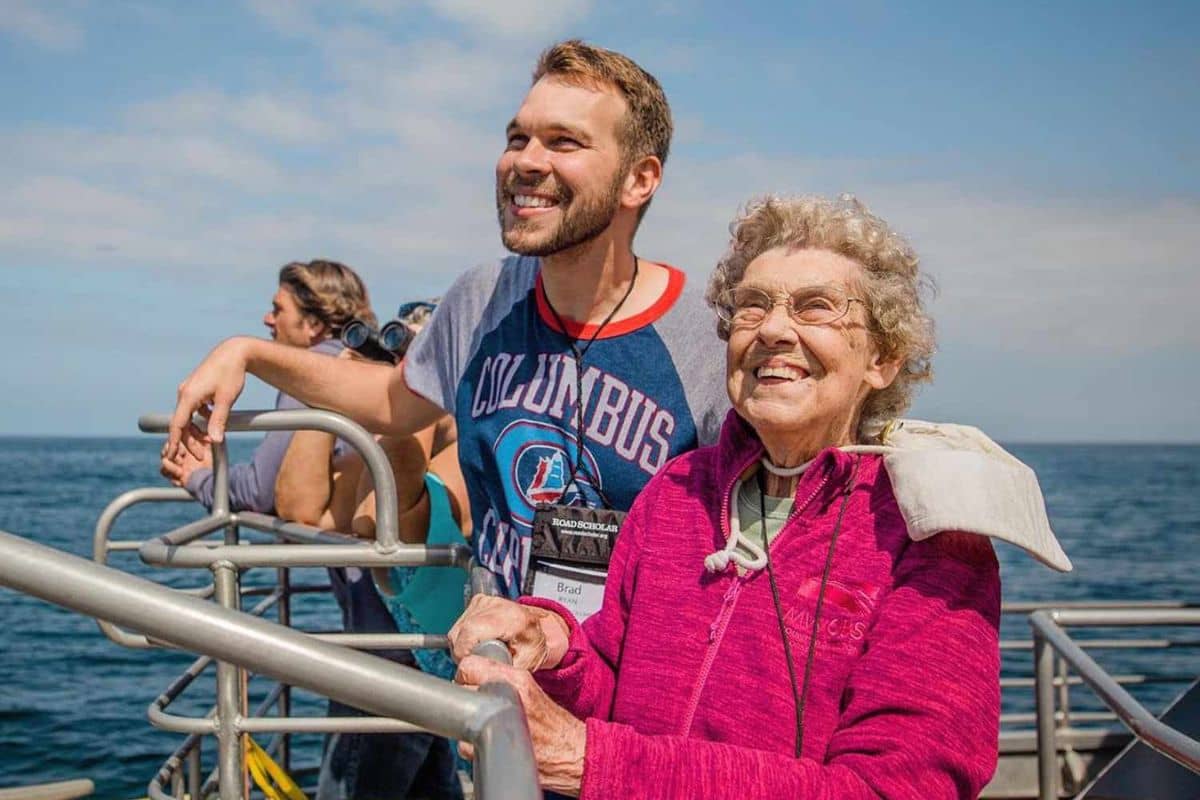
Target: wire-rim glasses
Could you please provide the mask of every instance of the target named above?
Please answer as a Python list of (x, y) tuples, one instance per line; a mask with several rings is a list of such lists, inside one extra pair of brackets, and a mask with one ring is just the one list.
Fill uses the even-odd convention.
[(736, 286), (720, 293), (715, 306), (718, 317), (728, 324), (738, 326), (758, 326), (769, 315), (776, 305), (785, 305), (793, 322), (804, 325), (827, 325), (838, 321), (847, 314), (852, 302), (864, 303), (861, 299), (849, 296), (843, 288), (835, 284), (802, 287), (790, 292), (770, 292), (754, 286)]

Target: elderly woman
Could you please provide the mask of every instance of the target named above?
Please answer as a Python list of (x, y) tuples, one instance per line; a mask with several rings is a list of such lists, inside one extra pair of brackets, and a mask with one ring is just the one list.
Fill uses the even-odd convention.
[[(808, 198), (754, 201), (734, 223), (732, 245), (712, 276), (708, 294), (727, 344), (727, 387), (734, 406), (717, 445), (680, 456), (651, 479), (629, 512), (615, 546), (601, 610), (581, 625), (560, 605), (535, 597), (511, 602), (477, 596), (450, 635), (462, 683), (508, 680), (522, 695), (544, 788), (586, 798), (974, 798), (992, 776), (997, 756), (1000, 586), (997, 561), (986, 537), (952, 531), (913, 541), (878, 451), (881, 430), (908, 406), (915, 384), (929, 379), (933, 327), (921, 304), (918, 259), (905, 241), (855, 200)], [(511, 669), (469, 654), (476, 642), (502, 638), (515, 656)]]

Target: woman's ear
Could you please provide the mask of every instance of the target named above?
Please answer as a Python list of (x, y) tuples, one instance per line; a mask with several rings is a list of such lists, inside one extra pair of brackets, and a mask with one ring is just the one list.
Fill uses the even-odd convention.
[(875, 390), (881, 390), (891, 385), (897, 376), (903, 363), (903, 359), (894, 357), (886, 360), (876, 351), (873, 355), (863, 380)]

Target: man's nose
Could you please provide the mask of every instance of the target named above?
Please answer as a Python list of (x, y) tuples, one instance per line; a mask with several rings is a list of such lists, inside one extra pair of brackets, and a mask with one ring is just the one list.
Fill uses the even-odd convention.
[(546, 174), (550, 171), (548, 155), (549, 151), (536, 139), (531, 139), (517, 154), (513, 165), (519, 174), (524, 175)]

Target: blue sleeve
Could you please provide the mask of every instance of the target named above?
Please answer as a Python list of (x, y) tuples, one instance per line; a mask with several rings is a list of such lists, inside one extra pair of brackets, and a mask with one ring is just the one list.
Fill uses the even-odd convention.
[[(292, 431), (273, 431), (268, 433), (254, 452), (252, 459), (248, 462), (232, 465), (230, 469), (230, 504), (233, 511), (245, 510), (272, 514), (275, 504), (274, 490), (277, 476), (291, 439)], [(205, 507), (211, 509), (214, 491), (214, 477), (211, 469), (198, 469), (188, 478), (187, 489)], [(288, 395), (280, 393), (275, 406), (277, 410), (304, 408), (303, 404)]]

